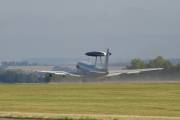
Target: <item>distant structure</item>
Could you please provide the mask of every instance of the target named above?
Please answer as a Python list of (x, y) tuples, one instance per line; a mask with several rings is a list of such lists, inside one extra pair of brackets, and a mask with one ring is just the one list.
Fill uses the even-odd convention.
[(2, 61), (1, 63), (1, 67), (5, 67), (5, 68), (9, 66), (32, 66), (39, 65), (37, 63), (33, 63), (31, 64), (27, 61)]
[(55, 67), (51, 65), (42, 65), (35, 63), (30, 63), (27, 61), (3, 61), (2, 63), (1, 61), (1, 65), (0, 67), (6, 70), (17, 71), (24, 71), (22, 72), (30, 73), (43, 70), (48, 70), (46, 71), (51, 70)]

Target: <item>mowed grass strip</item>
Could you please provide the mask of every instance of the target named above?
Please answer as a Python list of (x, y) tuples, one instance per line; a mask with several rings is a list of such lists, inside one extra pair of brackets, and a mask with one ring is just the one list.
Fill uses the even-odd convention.
[(106, 115), (126, 115), (149, 116), (159, 116), (180, 117), (180, 84), (172, 83), (162, 83), (134, 84), (119, 84), (121, 83), (115, 84), (105, 84), (98, 83), (100, 84), (0, 84), (0, 112), (4, 112), (11, 113), (9, 112), (32, 113), (65, 114), (83, 114)]
[[(18, 120), (20, 119), (25, 120), (29, 119), (27, 120), (180, 120), (180, 117), (174, 117), (156, 116), (144, 116), (126, 115), (105, 115), (85, 114), (63, 114), (45, 113), (34, 113), (10, 112), (0, 112), (0, 119), (3, 118), (2, 120)], [(6, 118), (8, 119), (3, 119)]]

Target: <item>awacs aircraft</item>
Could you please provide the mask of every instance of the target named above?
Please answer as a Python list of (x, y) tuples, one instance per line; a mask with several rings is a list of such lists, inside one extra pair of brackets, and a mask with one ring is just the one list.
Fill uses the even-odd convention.
[[(143, 72), (159, 70), (161, 70), (164, 68), (156, 68), (142, 69), (126, 70), (122, 69), (124, 70), (109, 71), (108, 67), (109, 59), (109, 58), (111, 54), (109, 51), (109, 49), (108, 48), (106, 52), (97, 51), (91, 52), (87, 52), (86, 55), (88, 56), (95, 57), (95, 62), (96, 63), (92, 64), (85, 62), (79, 62), (76, 66), (77, 70), (73, 72), (59, 71), (41, 71), (39, 72), (46, 73), (52, 75), (52, 74), (56, 75), (65, 76), (63, 77), (68, 76), (80, 77), (89, 78), (96, 78), (107, 77), (116, 76), (124, 74), (137, 74)], [(102, 66), (98, 66), (97, 63), (98, 58), (99, 58), (101, 65)], [(102, 57), (104, 57), (104, 64), (102, 61)]]

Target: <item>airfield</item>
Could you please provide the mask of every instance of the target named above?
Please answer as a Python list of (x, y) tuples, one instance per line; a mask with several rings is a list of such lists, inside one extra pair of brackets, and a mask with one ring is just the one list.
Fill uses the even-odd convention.
[[(25, 120), (29, 119), (62, 120), (180, 120), (180, 75), (178, 70), (171, 70), (166, 70), (158, 71), (144, 72), (137, 74), (122, 74), (119, 76), (97, 79), (89, 78), (91, 79), (82, 79), (68, 76), (66, 77), (54, 75), (49, 82), (41, 83), (28, 83), (4, 84), (0, 84), (0, 120), (16, 120), (20, 119)], [(54, 66), (25, 66), (15, 67), (13, 66), (6, 68), (12, 70), (19, 70), (32, 73), (37, 70), (52, 70)]]
[(105, 120), (169, 120), (180, 120), (180, 83), (146, 83), (137, 82), (133, 83), (60, 83), (56, 84), (52, 83), (46, 84), (0, 84), (0, 117), (5, 120), (9, 120), (9, 118), (34, 119), (45, 119), (74, 120), (72, 119), (81, 120)]

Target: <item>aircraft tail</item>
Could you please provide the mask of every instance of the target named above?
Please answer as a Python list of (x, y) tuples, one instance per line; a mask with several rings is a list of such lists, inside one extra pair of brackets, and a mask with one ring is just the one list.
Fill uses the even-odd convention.
[(112, 54), (108, 51), (110, 50), (108, 48), (107, 50), (105, 58), (104, 69), (107, 73), (108, 72), (108, 68), (109, 60), (109, 56)]

